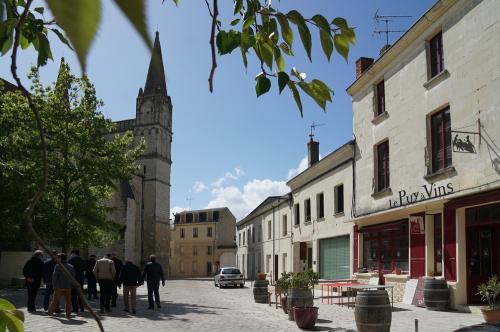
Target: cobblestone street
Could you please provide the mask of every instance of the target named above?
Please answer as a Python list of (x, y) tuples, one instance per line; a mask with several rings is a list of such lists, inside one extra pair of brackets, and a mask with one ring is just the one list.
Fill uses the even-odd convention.
[[(161, 288), (162, 307), (160, 311), (147, 311), (147, 300), (146, 287), (139, 287), (138, 292), (137, 315), (127, 315), (123, 310), (123, 304), (121, 296), (118, 301), (118, 307), (110, 314), (104, 316), (103, 323), (106, 331), (165, 331), (300, 331), (293, 322), (289, 321), (281, 309), (276, 309), (265, 304), (256, 304), (253, 299), (249, 281), (245, 288), (227, 289), (214, 288), (212, 280), (172, 280), (167, 282), (166, 287)], [(453, 312), (434, 312), (424, 309), (397, 304), (393, 314), (391, 331), (414, 331), (414, 320), (419, 319), (419, 332), (450, 331), (463, 327), (481, 323), (483, 318), (478, 314), (469, 314)], [(25, 312), (25, 290), (12, 291), (2, 290), (0, 296), (10, 300), (26, 313), (25, 331), (98, 331), (88, 312), (74, 317), (70, 320), (65, 319), (63, 315), (49, 317), (42, 311), (32, 314)], [(316, 298), (315, 303), (319, 308), (319, 320), (316, 327), (317, 331), (355, 331), (354, 310), (336, 305), (329, 305)], [(42, 300), (43, 289), (37, 299), (39, 308)], [(96, 309), (99, 303), (92, 300), (92, 304)]]

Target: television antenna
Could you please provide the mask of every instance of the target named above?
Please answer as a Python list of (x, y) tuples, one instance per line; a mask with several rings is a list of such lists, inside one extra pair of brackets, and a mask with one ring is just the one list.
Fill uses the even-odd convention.
[(314, 136), (314, 135), (313, 131), (317, 129), (315, 128), (321, 126), (326, 126), (326, 124), (321, 124), (323, 123), (317, 124), (313, 121), (311, 125), (310, 126), (310, 132), (309, 136), (312, 141)]
[(187, 201), (189, 202), (189, 210), (191, 210), (191, 206), (192, 200), (193, 200), (195, 199), (191, 197), (187, 197), (186, 200)]
[(396, 19), (411, 18), (413, 16), (403, 15), (381, 15), (380, 16), (379, 11), (378, 8), (374, 15), (374, 19), (376, 22), (378, 27), (378, 25), (382, 22), (386, 23), (385, 24), (385, 29), (380, 30), (374, 29), (373, 33), (380, 34), (378, 35), (385, 34), (386, 40), (386, 45), (389, 45), (389, 33), (396, 33), (405, 32), (405, 30), (391, 30), (389, 27), (389, 22), (391, 22), (395, 20)]

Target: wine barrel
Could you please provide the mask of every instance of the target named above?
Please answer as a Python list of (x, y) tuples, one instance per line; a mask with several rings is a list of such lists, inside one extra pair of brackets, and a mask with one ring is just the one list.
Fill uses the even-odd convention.
[(289, 289), (287, 296), (287, 308), (289, 320), (294, 321), (294, 312), (293, 307), (313, 307), (313, 298), (311, 290), (307, 289)]
[(434, 279), (426, 278), (424, 282), (424, 302), (428, 310), (447, 310), (449, 306), (449, 302), (450, 292), (446, 280), (440, 279)]
[(269, 282), (266, 280), (256, 280), (254, 283), (253, 291), (254, 299), (256, 303), (268, 303), (268, 286)]
[(356, 298), (355, 309), (354, 314), (358, 332), (389, 332), (391, 327), (392, 313), (391, 306), (387, 292), (384, 290), (358, 290)]

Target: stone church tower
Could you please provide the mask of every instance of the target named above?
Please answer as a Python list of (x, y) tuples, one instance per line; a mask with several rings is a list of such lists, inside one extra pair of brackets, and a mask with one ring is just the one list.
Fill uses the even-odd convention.
[(138, 161), (141, 166), (141, 173), (133, 177), (130, 181), (121, 183), (113, 198), (109, 203), (114, 209), (112, 219), (123, 226), (123, 239), (110, 249), (116, 251), (121, 258), (126, 257), (138, 263), (147, 262), (149, 255), (154, 253), (166, 270), (168, 266), (170, 225), (169, 221), (170, 207), (170, 189), (172, 129), (172, 104), (167, 92), (161, 49), (158, 31), (156, 34), (144, 90), (140, 87), (136, 102), (136, 118), (115, 122), (117, 134), (127, 131), (133, 131), (136, 143), (143, 139), (146, 143), (146, 149)]

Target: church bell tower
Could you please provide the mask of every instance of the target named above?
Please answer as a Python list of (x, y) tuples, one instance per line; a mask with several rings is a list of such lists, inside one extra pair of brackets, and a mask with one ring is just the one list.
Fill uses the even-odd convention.
[(170, 206), (170, 188), (172, 131), (172, 106), (171, 99), (167, 92), (161, 48), (158, 31), (156, 34), (144, 90), (140, 88), (136, 103), (136, 118), (134, 131), (137, 139), (143, 138), (146, 143), (146, 148), (138, 162), (143, 166), (144, 173), (142, 186), (143, 200), (141, 228), (141, 260), (147, 262), (150, 254), (156, 254), (158, 261), (162, 263), (165, 270), (167, 270), (170, 244), (170, 226), (169, 222)]

